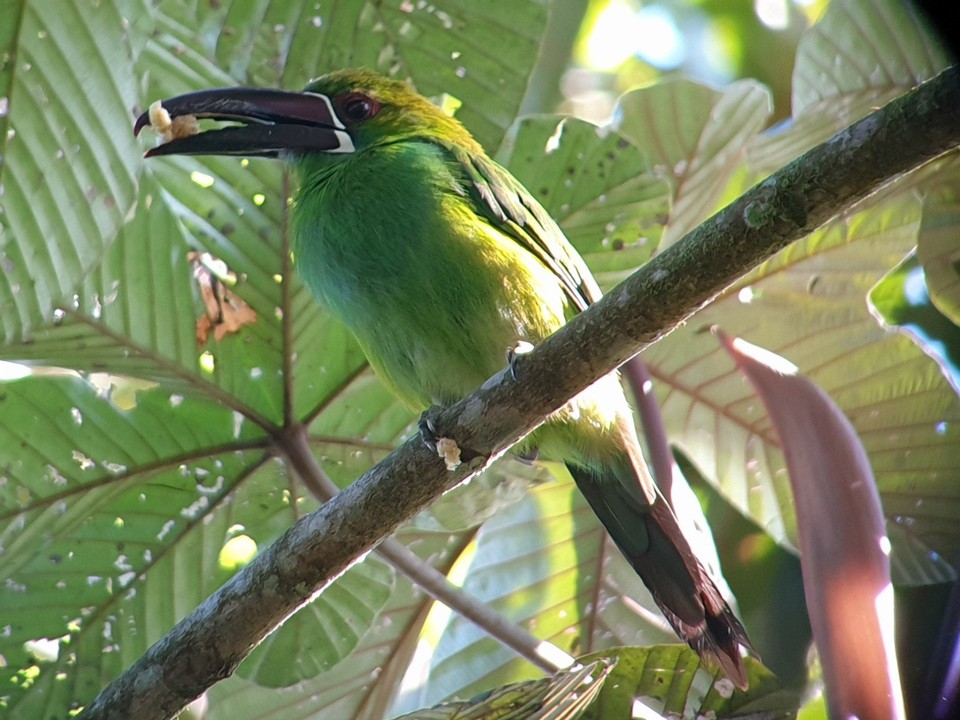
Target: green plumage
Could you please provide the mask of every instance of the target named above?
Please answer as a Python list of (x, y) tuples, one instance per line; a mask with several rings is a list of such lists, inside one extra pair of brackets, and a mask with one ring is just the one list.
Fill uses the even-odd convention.
[[(306, 154), (295, 159), (302, 184), (293, 214), (296, 266), (318, 300), (353, 331), (379, 376), (413, 409), (455, 402), (504, 366), (505, 351), (520, 339), (536, 344), (600, 295), (586, 266), (542, 207), (507, 171), (490, 160), (462, 126), (403, 85), (363, 71), (345, 71), (316, 80), (306, 90), (332, 97), (357, 91), (379, 103), (378, 114), (350, 128), (356, 151), (342, 154)], [(737, 647), (747, 636), (684, 540), (671, 510), (657, 492), (642, 460), (631, 413), (618, 380), (613, 374), (595, 384), (533, 434), (527, 442), (548, 458), (564, 461), (612, 537), (643, 578), (679, 634), (704, 655), (716, 659), (739, 685), (746, 683)]]
[[(354, 332), (376, 372), (415, 411), (459, 400), (504, 366), (506, 350), (521, 340), (536, 344), (601, 296), (589, 270), (544, 209), (507, 171), (493, 162), (460, 124), (404, 85), (364, 70), (333, 73), (312, 83), (303, 93), (243, 88), (224, 88), (185, 94), (163, 102), (171, 117), (196, 116), (245, 124), (173, 139), (149, 151), (146, 155), (219, 154), (281, 157), (296, 166), (301, 182), (292, 216), (295, 265), (319, 302)], [(704, 657), (716, 660), (740, 687), (747, 685), (738, 645), (748, 645), (746, 634), (685, 540), (672, 510), (656, 489), (642, 457), (631, 412), (615, 373), (593, 384), (532, 434), (523, 445), (566, 464), (594, 511), (649, 589), (676, 632)], [(146, 112), (136, 121), (135, 132), (153, 122)]]
[(476, 387), (504, 364), (505, 349), (517, 339), (538, 340), (563, 323), (570, 303), (547, 269), (493, 226), (478, 219), (459, 172), (441, 147), (433, 143), (403, 142), (369, 148), (334, 161), (336, 165), (321, 170), (325, 182), (313, 183), (319, 158), (300, 162), (306, 189), (299, 194), (294, 215), (295, 259), (301, 275), (323, 305), (352, 328), (375, 368), (411, 407), (422, 409), (432, 403), (450, 403)]

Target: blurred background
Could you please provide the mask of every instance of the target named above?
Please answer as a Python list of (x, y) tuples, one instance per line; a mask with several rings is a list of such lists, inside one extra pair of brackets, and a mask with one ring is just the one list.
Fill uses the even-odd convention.
[[(679, 76), (720, 87), (744, 76), (758, 79), (772, 91), (775, 104), (773, 122), (790, 116), (790, 84), (797, 44), (801, 35), (824, 11), (829, 0), (658, 0), (650, 3), (637, 0), (573, 0), (553, 5), (548, 33), (551, 51), (545, 52), (537, 69), (524, 108), (525, 112), (544, 112), (556, 109), (599, 123), (608, 120), (617, 96), (629, 88), (650, 84), (665, 77)], [(572, 56), (568, 57), (569, 37), (574, 36)]]

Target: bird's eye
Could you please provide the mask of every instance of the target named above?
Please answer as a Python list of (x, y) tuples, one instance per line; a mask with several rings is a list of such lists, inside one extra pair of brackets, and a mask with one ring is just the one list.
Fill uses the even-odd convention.
[(373, 98), (358, 92), (349, 92), (337, 97), (335, 101), (339, 115), (345, 124), (351, 125), (365, 121), (375, 116), (380, 108), (379, 103)]

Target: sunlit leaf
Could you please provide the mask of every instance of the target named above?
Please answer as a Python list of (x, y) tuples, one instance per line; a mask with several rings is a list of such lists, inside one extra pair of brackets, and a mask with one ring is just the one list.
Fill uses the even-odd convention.
[[(401, 710), (391, 709), (394, 694), (411, 660), (422, 646), (419, 634), (433, 600), (407, 583), (400, 580), (376, 620), (373, 631), (364, 636), (349, 657), (326, 672), (292, 686), (264, 692), (258, 685), (235, 675), (213, 687), (208, 693), (212, 710), (208, 717), (214, 720), (225, 718), (236, 720), (281, 716), (287, 720), (312, 720), (316, 718), (355, 718), (359, 720), (378, 720), (398, 714)], [(446, 573), (465, 548), (468, 537), (404, 530), (398, 537), (422, 558), (428, 558), (440, 572)]]
[(823, 17), (801, 40), (798, 48), (793, 81), (793, 115), (808, 114), (827, 100), (884, 87), (908, 88), (932, 76), (950, 64), (948, 53), (912, 5), (894, 0), (839, 0), (831, 3)]
[(601, 691), (615, 663), (600, 660), (557, 674), (551, 678), (504, 686), (478, 696), (469, 701), (444, 704), (403, 715), (398, 720), (573, 720), (584, 717), (584, 713)]
[[(141, 391), (133, 409), (121, 409), (80, 378), (38, 376), (0, 385), (0, 544), (4, 547), (0, 599), (7, 630), (0, 642), (0, 654), (5, 656), (4, 678), (16, 674), (27, 661), (21, 646), (28, 639), (69, 637), (71, 653), (60, 653), (62, 668), (75, 666), (87, 673), (70, 684), (58, 683), (56, 696), (66, 708), (98, 688), (102, 653), (107, 677), (125, 666), (230, 575), (217, 567), (217, 556), (233, 525), (244, 522), (247, 506), (256, 498), (259, 515), (286, 511), (288, 524), (293, 518), (281, 492), (248, 480), (267, 461), (262, 434), (238, 424), (230, 409), (160, 390)], [(25, 707), (55, 701), (29, 695)], [(86, 667), (86, 658), (96, 659), (93, 667)], [(95, 682), (82, 680), (94, 672)]]
[(780, 542), (795, 543), (792, 503), (779, 444), (761, 405), (703, 329), (716, 323), (751, 342), (787, 356), (831, 395), (851, 420), (869, 454), (888, 518), (909, 528), (923, 544), (948, 557), (960, 541), (954, 518), (960, 501), (952, 462), (960, 436), (952, 432), (960, 416), (960, 403), (937, 366), (906, 338), (893, 336), (879, 328), (867, 309), (866, 297), (871, 287), (915, 245), (919, 223), (919, 201), (904, 198), (833, 223), (763, 264), (681, 328), (642, 354), (653, 375), (670, 435), (708, 478), (714, 478), (728, 499)]
[[(672, 641), (675, 637), (644, 586), (614, 546), (566, 472), (558, 469), (560, 480), (534, 488), (527, 497), (502, 510), (481, 527), (463, 587), (474, 596), (566, 652), (575, 655), (605, 647)], [(427, 680), (400, 698), (402, 710), (433, 704), (451, 696), (466, 697), (489, 686), (536, 677), (536, 669), (459, 616), (447, 614), (439, 625), (442, 634), (429, 662)], [(415, 664), (410, 671), (413, 676), (426, 671)], [(470, 674), (463, 673), (464, 667), (473, 668)]]
[(613, 127), (637, 144), (647, 155), (656, 175), (669, 182), (673, 190), (673, 198), (663, 242), (670, 245), (708, 217), (716, 210), (726, 184), (741, 160), (746, 144), (764, 125), (771, 111), (771, 99), (768, 91), (754, 81), (739, 81), (720, 91), (688, 81), (672, 81), (629, 92), (619, 99)]
[(616, 660), (616, 664), (600, 692), (598, 699), (583, 716), (585, 720), (604, 720), (608, 718), (635, 717), (635, 700), (666, 718), (701, 718), (762, 717), (770, 720), (795, 717), (798, 699), (794, 693), (782, 689), (773, 674), (752, 658), (744, 658), (750, 686), (747, 691), (738, 691), (724, 675), (711, 672), (697, 672), (701, 662), (692, 650), (682, 645), (661, 645), (645, 648), (628, 647), (595, 653), (579, 658), (583, 663), (600, 659)]
[(800, 40), (793, 76), (792, 120), (770, 132), (756, 138), (750, 149), (750, 165), (762, 174), (768, 174), (820, 142), (950, 65), (949, 55), (912, 6), (899, 0), (834, 0), (820, 19)]
[(924, 196), (923, 215), (918, 243), (918, 258), (923, 268), (927, 287), (932, 301), (940, 311), (954, 323), (960, 326), (960, 186), (955, 182), (939, 184), (935, 191)]

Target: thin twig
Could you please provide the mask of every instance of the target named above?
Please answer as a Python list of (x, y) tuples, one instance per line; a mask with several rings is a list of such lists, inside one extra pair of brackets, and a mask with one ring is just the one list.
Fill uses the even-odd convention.
[(634, 357), (622, 366), (621, 373), (631, 390), (638, 413), (649, 453), (651, 470), (654, 478), (661, 491), (667, 498), (671, 497), (671, 488), (673, 480), (673, 459), (661, 411), (653, 392), (653, 380), (645, 364), (639, 357)]

